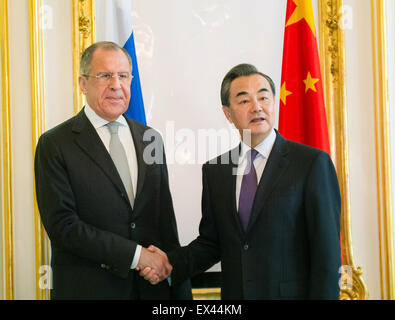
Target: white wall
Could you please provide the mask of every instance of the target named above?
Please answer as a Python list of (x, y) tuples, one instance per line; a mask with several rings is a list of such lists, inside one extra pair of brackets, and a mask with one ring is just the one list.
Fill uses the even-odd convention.
[[(11, 115), (13, 183), (14, 238), (15, 274), (15, 299), (35, 299), (35, 253), (33, 191), (33, 161), (32, 138), (30, 71), (30, 58), (28, 2), (24, 0), (8, 0), (9, 8), (10, 67)], [(46, 114), (46, 130), (65, 120), (73, 115), (72, 66), (71, 7), (70, 1), (45, 0), (44, 4), (52, 11), (53, 16), (52, 25), (48, 25), (44, 28), (45, 86)]]
[(72, 23), (71, 1), (47, 0), (43, 0), (45, 8), (44, 13), (46, 17), (44, 27), (44, 45), (45, 67), (45, 78), (46, 130), (47, 130), (64, 121), (74, 115), (73, 100), (73, 86)]
[(21, 0), (8, 1), (9, 9), (10, 68), (11, 127), (12, 156), (13, 176), (13, 203), (14, 225), (15, 289), (15, 299), (35, 299), (34, 254), (34, 226), (33, 203), (33, 177), (31, 125), (30, 72), (29, 45), (29, 22), (27, 1)]
[(371, 299), (381, 299), (380, 285), (379, 244), (376, 164), (375, 159), (376, 150), (375, 146), (374, 95), (372, 45), (371, 15), (370, 0), (345, 0), (344, 4), (352, 7), (352, 27), (345, 30), (347, 102), (349, 146), (351, 221), (352, 229), (352, 237), (355, 265), (363, 268), (363, 278), (366, 283)]

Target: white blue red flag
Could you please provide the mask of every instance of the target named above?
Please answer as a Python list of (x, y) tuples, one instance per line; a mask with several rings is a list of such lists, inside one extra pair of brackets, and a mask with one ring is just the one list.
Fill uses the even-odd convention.
[(131, 97), (128, 110), (126, 111), (126, 115), (146, 125), (146, 119), (140, 80), (137, 61), (134, 39), (132, 24), (132, 15), (131, 6), (132, 0), (96, 0), (96, 41), (112, 41), (125, 48), (128, 52), (132, 59), (132, 71), (133, 79), (131, 85)]

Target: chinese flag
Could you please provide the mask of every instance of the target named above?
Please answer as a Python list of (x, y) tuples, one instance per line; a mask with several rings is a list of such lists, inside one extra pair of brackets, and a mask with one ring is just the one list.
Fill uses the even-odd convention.
[(330, 150), (322, 80), (321, 74), (314, 19), (313, 9), (311, 0), (288, 0), (287, 5), (284, 40), (282, 71), (280, 98), (279, 125), (279, 131), (285, 138), (321, 149), (330, 154)]
[[(330, 148), (326, 114), (325, 108), (323, 87), (317, 43), (313, 9), (311, 0), (287, 0), (287, 5), (284, 40), (282, 72), (280, 96), (279, 127), (279, 131), (285, 138), (321, 149), (325, 151), (330, 155)], [(341, 252), (343, 252), (342, 247), (342, 242), (340, 237)], [(341, 256), (343, 262), (342, 253)]]

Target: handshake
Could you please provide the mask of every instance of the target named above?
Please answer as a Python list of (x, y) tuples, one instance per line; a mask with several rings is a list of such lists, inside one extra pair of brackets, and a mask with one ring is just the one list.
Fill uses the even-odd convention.
[(171, 273), (173, 268), (169, 262), (166, 253), (155, 246), (151, 245), (147, 248), (142, 247), (140, 258), (137, 266), (135, 271), (139, 271), (140, 276), (144, 277), (144, 279), (155, 285), (169, 277)]

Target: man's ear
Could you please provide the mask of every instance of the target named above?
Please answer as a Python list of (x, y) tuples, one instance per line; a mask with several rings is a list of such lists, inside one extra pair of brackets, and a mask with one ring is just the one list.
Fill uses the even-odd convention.
[(87, 79), (83, 76), (79, 76), (78, 80), (80, 88), (83, 94), (86, 95), (87, 91), (86, 84)]
[(222, 106), (222, 109), (225, 115), (225, 116), (230, 123), (233, 123), (230, 115), (229, 107), (227, 106)]

